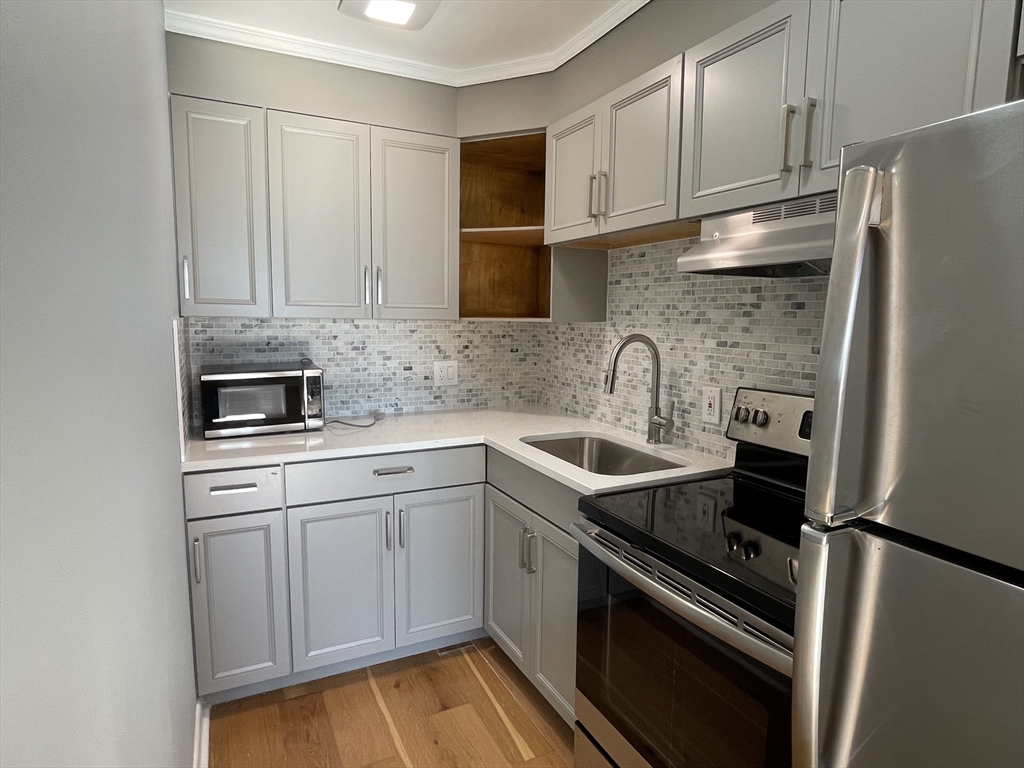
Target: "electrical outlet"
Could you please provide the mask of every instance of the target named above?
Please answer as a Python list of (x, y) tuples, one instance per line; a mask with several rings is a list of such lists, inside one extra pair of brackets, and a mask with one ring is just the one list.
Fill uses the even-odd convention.
[(703, 421), (707, 423), (716, 424), (720, 424), (721, 418), (721, 387), (703, 387)]
[(457, 360), (443, 360), (434, 362), (434, 386), (452, 386), (458, 384), (458, 364)]

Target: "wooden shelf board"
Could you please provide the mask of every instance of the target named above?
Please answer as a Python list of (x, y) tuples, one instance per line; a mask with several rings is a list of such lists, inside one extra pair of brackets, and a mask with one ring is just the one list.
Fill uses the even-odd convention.
[(597, 249), (608, 250), (638, 245), (650, 244), (700, 236), (701, 226), (699, 221), (671, 221), (630, 230), (605, 234), (573, 242), (556, 244), (560, 247)]
[(470, 242), (504, 245), (533, 246), (543, 246), (544, 226), (540, 226), (506, 227), (484, 228), (465, 228), (460, 231), (460, 237), (463, 241)]

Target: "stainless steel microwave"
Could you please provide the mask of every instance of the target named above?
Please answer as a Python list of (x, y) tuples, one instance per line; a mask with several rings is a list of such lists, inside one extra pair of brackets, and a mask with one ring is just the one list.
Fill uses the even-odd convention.
[(212, 367), (204, 366), (200, 372), (201, 405), (204, 437), (208, 439), (321, 429), (324, 425), (323, 390), (323, 370), (305, 359), (294, 363), (252, 364)]

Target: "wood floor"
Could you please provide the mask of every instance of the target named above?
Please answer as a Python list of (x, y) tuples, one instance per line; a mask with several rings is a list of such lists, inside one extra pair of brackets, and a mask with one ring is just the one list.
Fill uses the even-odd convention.
[(212, 707), (210, 727), (210, 768), (239, 768), (243, 766), (338, 766), (352, 768), (572, 768), (572, 731), (490, 638), (459, 646), (427, 653)]

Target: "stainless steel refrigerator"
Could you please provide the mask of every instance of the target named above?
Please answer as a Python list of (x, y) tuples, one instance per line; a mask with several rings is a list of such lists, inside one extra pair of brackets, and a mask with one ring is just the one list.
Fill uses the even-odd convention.
[(807, 489), (807, 518), (801, 538), (794, 657), (794, 763), (798, 766), (1024, 766), (1024, 101), (1014, 103), (843, 150), (835, 241), (819, 363)]

